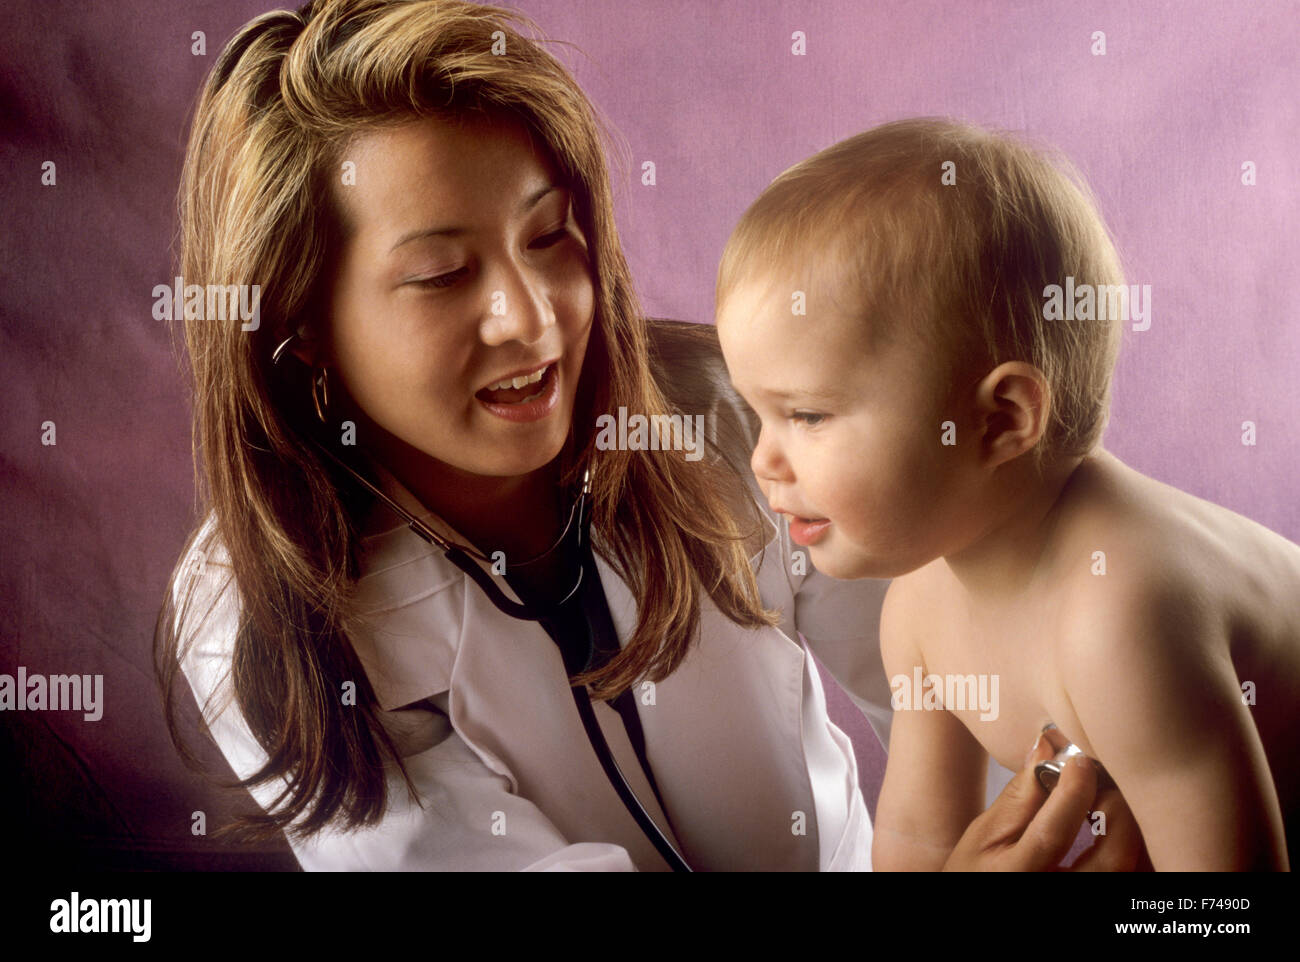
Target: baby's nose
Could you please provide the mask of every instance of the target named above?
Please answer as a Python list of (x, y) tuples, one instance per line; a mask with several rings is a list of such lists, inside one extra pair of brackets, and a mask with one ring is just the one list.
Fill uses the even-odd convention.
[(751, 469), (762, 487), (763, 482), (784, 481), (788, 480), (788, 467), (778, 448), (767, 439), (766, 431), (761, 434), (751, 457)]

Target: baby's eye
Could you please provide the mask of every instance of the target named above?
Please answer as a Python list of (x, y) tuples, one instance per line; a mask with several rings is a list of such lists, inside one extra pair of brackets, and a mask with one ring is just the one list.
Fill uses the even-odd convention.
[(818, 413), (806, 411), (795, 411), (789, 416), (791, 420), (803, 423), (807, 426), (812, 427), (819, 425), (826, 419), (826, 415)]

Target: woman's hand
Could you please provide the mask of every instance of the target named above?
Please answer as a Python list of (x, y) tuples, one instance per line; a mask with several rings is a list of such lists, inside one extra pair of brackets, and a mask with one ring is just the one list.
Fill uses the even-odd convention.
[(1133, 871), (1146, 863), (1141, 836), (1131, 812), (1116, 789), (1108, 787), (1097, 795), (1097, 768), (1090, 760), (1071, 759), (1050, 795), (1039, 786), (1034, 774), (1034, 765), (1050, 758), (1065, 745), (1064, 736), (1054, 729), (1043, 733), (1027, 758), (1025, 768), (1011, 780), (989, 809), (972, 821), (945, 863), (944, 871), (1054, 871), (1070, 849), (1081, 825), (1091, 811), (1105, 812), (1105, 833), (1071, 865), (1070, 871)]

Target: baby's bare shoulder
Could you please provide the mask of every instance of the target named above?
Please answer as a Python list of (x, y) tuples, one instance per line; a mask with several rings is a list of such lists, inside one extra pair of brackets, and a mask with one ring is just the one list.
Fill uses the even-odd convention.
[(1236, 621), (1287, 603), (1300, 588), (1300, 546), (1232, 511), (1146, 477), (1108, 455), (1077, 472), (1066, 492), (1070, 502), (1061, 512), (1055, 559), (1063, 609), (1077, 625), (1080, 617), (1125, 631), (1155, 619), (1179, 625), (1191, 617), (1221, 621), (1230, 614)]
[(1300, 688), (1300, 613), (1293, 601), (1300, 592), (1300, 546), (1244, 517), (1121, 467), (1130, 476), (1105, 479), (1099, 490), (1087, 491), (1081, 510), (1071, 512), (1059, 556), (1053, 652), (1061, 686), (1070, 705), (1092, 705), (1093, 718), (1081, 727), (1097, 726), (1099, 712), (1118, 722), (1177, 717), (1186, 732), (1240, 708), (1240, 680), (1268, 677), (1289, 705)]
[(1207, 586), (1197, 570), (1161, 545), (1144, 542), (1128, 529), (1096, 551), (1105, 552), (1105, 560), (1091, 560), (1062, 587), (1051, 651), (1064, 704), (1058, 724), (1072, 723), (1077, 743), (1087, 752), (1110, 763), (1117, 753), (1145, 757), (1150, 744), (1114, 738), (1110, 726), (1157, 729), (1171, 719), (1180, 719), (1180, 731), (1188, 729), (1184, 718), (1191, 704), (1207, 716), (1220, 714), (1233, 685), (1225, 597)]
[(1126, 510), (1094, 510), (1078, 530), (1066, 536), (1060, 576), (1056, 580), (1058, 629), (1057, 636), (1064, 653), (1079, 645), (1092, 654), (1118, 655), (1111, 648), (1129, 649), (1139, 638), (1153, 644), (1157, 636), (1172, 643), (1176, 638), (1192, 644), (1195, 635), (1182, 629), (1192, 620), (1205, 626), (1221, 622), (1226, 597), (1210, 576), (1211, 569), (1187, 549), (1189, 539), (1161, 521)]

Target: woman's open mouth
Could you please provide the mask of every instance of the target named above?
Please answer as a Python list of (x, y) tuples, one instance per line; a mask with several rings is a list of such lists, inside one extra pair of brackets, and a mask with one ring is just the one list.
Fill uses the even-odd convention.
[(524, 422), (538, 420), (548, 415), (556, 406), (559, 396), (559, 371), (557, 360), (535, 371), (496, 383), (476, 392), (475, 397), (488, 411), (506, 420)]
[(831, 525), (831, 521), (825, 518), (817, 519), (808, 519), (791, 516), (789, 526), (791, 538), (801, 546), (809, 546), (820, 540)]

